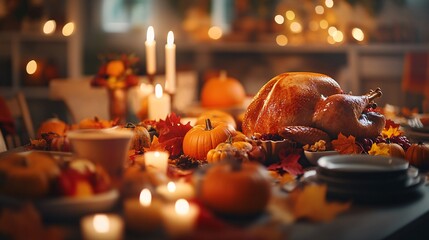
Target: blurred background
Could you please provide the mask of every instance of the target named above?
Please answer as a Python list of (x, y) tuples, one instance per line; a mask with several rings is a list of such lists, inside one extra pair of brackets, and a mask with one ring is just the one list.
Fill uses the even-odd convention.
[(176, 70), (195, 72), (197, 79), (194, 100), (198, 103), (201, 87), (206, 79), (221, 70), (226, 70), (228, 74), (242, 82), (248, 96), (254, 95), (263, 84), (278, 74), (289, 71), (307, 71), (324, 73), (336, 79), (347, 93), (362, 94), (380, 86), (385, 94), (378, 102), (381, 106), (388, 104), (401, 107), (416, 108), (420, 111), (424, 111), (425, 90), (429, 77), (429, 61), (427, 56), (429, 52), (429, 1), (423, 0), (95, 0), (91, 1), (77, 0), (0, 0), (0, 95), (10, 97), (20, 91), (25, 93), (35, 126), (43, 120), (55, 114), (63, 117), (64, 102), (50, 98), (49, 87), (51, 79), (77, 79), (83, 76), (94, 76), (100, 67), (99, 55), (114, 53), (134, 54), (141, 59), (138, 63), (139, 75), (145, 76), (145, 44), (147, 28), (153, 25), (157, 44), (157, 74), (163, 74), (165, 70), (164, 48), (168, 31), (173, 31), (177, 50)]

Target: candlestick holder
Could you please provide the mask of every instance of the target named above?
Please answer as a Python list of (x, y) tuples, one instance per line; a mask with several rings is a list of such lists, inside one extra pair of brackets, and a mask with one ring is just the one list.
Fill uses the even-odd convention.
[(176, 109), (174, 105), (175, 99), (174, 101), (175, 97), (175, 93), (168, 93), (170, 96), (170, 102), (171, 112), (176, 112), (177, 109)]

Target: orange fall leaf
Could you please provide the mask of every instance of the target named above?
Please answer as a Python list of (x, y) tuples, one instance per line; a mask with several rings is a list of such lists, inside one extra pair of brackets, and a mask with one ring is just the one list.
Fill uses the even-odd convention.
[(339, 133), (338, 138), (332, 141), (332, 144), (335, 150), (340, 153), (343, 154), (355, 154), (359, 153), (359, 149), (358, 145), (356, 145), (355, 141), (355, 137), (351, 135), (348, 137), (347, 137), (341, 133)]
[(305, 219), (318, 222), (325, 221), (329, 221), (335, 218), (338, 214), (343, 212), (349, 209), (351, 205), (351, 202), (327, 202), (326, 199), (327, 185), (311, 184), (312, 185), (307, 185), (302, 189), (297, 189), (292, 192), (289, 197), (289, 205), (293, 215), (297, 219)]

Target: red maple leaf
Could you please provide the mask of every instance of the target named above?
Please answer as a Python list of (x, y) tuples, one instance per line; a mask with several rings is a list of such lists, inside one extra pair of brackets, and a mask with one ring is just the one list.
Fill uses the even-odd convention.
[(277, 171), (279, 171), (278, 170), (287, 172), (293, 175), (299, 175), (304, 173), (304, 171), (302, 165), (298, 162), (301, 157), (300, 151), (291, 149), (293, 150), (282, 149), (279, 154), (280, 161), (269, 166), (267, 170)]
[(183, 152), (182, 148), (184, 136), (192, 127), (189, 122), (186, 124), (182, 124), (180, 121), (180, 117), (175, 114), (176, 113), (172, 113), (167, 116), (165, 120), (161, 120), (155, 124), (159, 135), (158, 138), (159, 144), (164, 147), (165, 150), (169, 151), (172, 158), (180, 156)]

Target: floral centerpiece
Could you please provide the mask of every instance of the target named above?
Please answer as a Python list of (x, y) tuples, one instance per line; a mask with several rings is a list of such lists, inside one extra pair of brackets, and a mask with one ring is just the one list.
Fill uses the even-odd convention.
[(127, 90), (131, 87), (137, 86), (138, 82), (136, 64), (140, 59), (132, 54), (130, 55), (120, 54), (122, 55), (108, 55), (101, 57), (102, 63), (96, 75), (91, 79), (91, 86), (98, 87), (104, 87), (108, 90), (109, 104), (109, 112), (112, 120), (116, 120), (120, 123), (125, 123), (127, 112)]

